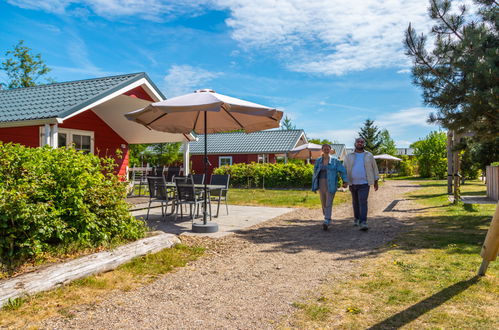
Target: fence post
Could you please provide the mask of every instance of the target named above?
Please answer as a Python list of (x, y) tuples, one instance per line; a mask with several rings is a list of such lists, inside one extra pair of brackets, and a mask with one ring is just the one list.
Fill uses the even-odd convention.
[(477, 275), (481, 276), (485, 275), (487, 269), (490, 262), (496, 260), (499, 250), (499, 203), (498, 201), (494, 215), (489, 228), (484, 242), (482, 248), (480, 255), (482, 256), (483, 260)]

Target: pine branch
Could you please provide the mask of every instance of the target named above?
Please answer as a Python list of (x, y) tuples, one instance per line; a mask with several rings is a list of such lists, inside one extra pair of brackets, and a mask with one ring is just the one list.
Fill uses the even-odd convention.
[(432, 4), (432, 8), (440, 19), (452, 32), (456, 37), (460, 39), (460, 41), (463, 41), (463, 39), (459, 32), (451, 25), (448, 23), (443, 14), (441, 14), (436, 3), (436, 0), (431, 0)]

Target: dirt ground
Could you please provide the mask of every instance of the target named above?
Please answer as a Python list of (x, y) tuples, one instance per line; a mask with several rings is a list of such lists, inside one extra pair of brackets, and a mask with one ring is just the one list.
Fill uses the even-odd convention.
[(347, 278), (359, 272), (359, 261), (380, 252), (376, 249), (392, 240), (396, 235), (411, 225), (411, 218), (415, 210), (410, 201), (404, 199), (403, 194), (418, 187), (406, 181), (387, 181), (377, 192), (371, 191), (369, 201), (369, 232), (361, 232), (353, 224), (351, 205), (347, 203), (333, 208), (333, 224), (327, 232), (321, 229), (322, 216), (319, 210), (299, 209), (227, 237), (216, 239), (193, 237), (181, 237), (187, 244), (196, 244), (201, 240), (211, 246), (207, 256), (134, 291), (113, 293), (97, 304), (78, 306), (71, 311), (75, 317), (47, 319), (41, 328), (118, 329), (128, 328), (147, 329), (271, 329), (286, 322), (295, 309), (292, 305), (318, 288), (321, 284), (334, 278)]

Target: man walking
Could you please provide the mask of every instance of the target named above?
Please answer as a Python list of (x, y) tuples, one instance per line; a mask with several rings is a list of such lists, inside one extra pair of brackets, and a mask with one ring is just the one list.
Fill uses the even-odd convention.
[(379, 173), (376, 162), (373, 156), (370, 152), (364, 150), (365, 146), (365, 142), (363, 138), (357, 138), (355, 141), (355, 149), (353, 153), (348, 154), (345, 160), (345, 166), (347, 171), (348, 181), (350, 184), (350, 189), (352, 196), (352, 200), (354, 215), (354, 226), (360, 226), (361, 230), (366, 231), (368, 230), (367, 219), (369, 190), (371, 185), (373, 185), (376, 192), (378, 189), (378, 185)]

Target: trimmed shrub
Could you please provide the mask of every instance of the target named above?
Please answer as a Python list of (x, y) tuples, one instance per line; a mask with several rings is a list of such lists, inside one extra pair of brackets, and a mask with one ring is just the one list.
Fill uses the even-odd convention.
[(14, 144), (4, 144), (0, 142), (0, 264), (11, 267), (60, 247), (76, 246), (82, 248), (95, 247), (143, 237), (145, 230), (145, 224), (130, 215), (126, 197), (126, 185), (119, 181), (113, 170), (115, 165), (113, 159), (103, 159), (96, 156), (64, 148), (54, 149), (49, 147), (37, 148), (30, 148)]
[(259, 188), (310, 188), (312, 179), (313, 169), (313, 165), (299, 164), (291, 164), (253, 163), (249, 164), (239, 163), (228, 166), (222, 166), (214, 170), (213, 174), (230, 174), (230, 185), (234, 187)]

